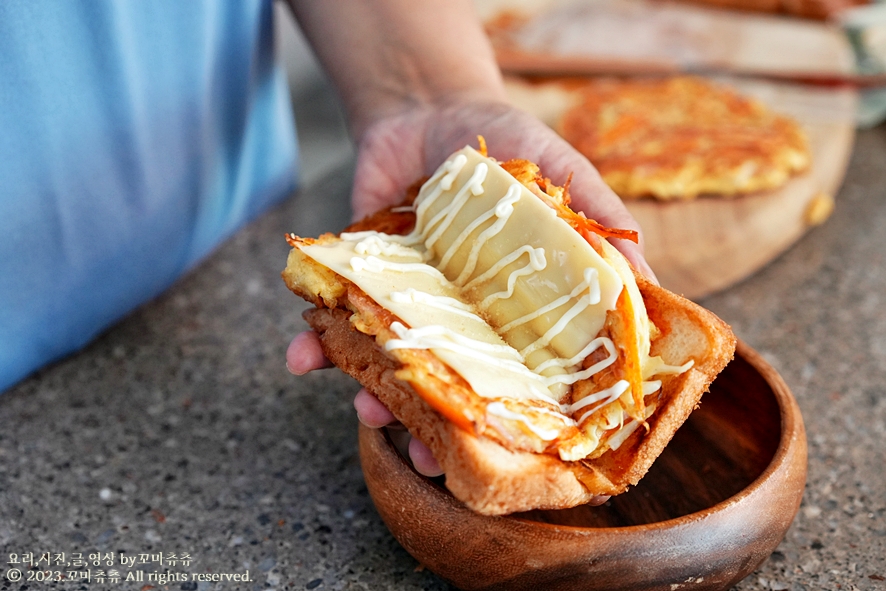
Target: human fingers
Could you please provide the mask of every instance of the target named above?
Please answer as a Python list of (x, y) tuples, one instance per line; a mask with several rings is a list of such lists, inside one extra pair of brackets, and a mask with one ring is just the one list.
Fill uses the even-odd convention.
[(358, 147), (357, 160), (351, 198), (354, 222), (383, 208), (398, 203), (403, 199), (406, 188), (423, 176), (425, 167), (420, 130), (424, 124), (420, 122), (424, 112), (404, 113), (386, 118), (375, 123), (361, 137)]
[[(394, 415), (374, 396), (365, 389), (361, 389), (357, 394), (354, 400), (354, 404), (359, 420), (365, 425), (371, 428), (380, 428), (396, 422)], [(415, 438), (410, 438), (408, 445), (408, 453), (416, 471), (426, 476), (432, 477), (441, 475), (443, 471), (429, 449), (425, 445)]]
[[(619, 239), (610, 239), (610, 243), (626, 257), (636, 270), (658, 285), (658, 280), (645, 259), (642, 229), (621, 200), (602, 179), (594, 167), (571, 147), (558, 141), (556, 147), (551, 150), (560, 170), (560, 176), (572, 174), (573, 181), (570, 190), (573, 209), (584, 212), (588, 217), (607, 227), (637, 231), (638, 241)], [(563, 167), (571, 167), (568, 173)]]
[(571, 176), (572, 208), (608, 227), (638, 231), (639, 243), (626, 240), (611, 240), (612, 244), (629, 260), (636, 270), (657, 284), (654, 273), (644, 258), (641, 229), (620, 198), (611, 190), (588, 160), (552, 130), (536, 118), (506, 105), (484, 105), (482, 110), (468, 108), (456, 109), (438, 121), (429, 137), (441, 139), (440, 146), (427, 146), (429, 152), (442, 146), (458, 148), (474, 139), (467, 131), (484, 136), (491, 155), (501, 161), (512, 158), (526, 158), (539, 165), (543, 175), (563, 186)]
[(390, 424), (396, 422), (396, 418), (379, 400), (362, 387), (358, 392), (354, 400), (354, 407), (361, 423), (372, 428), (379, 428)]
[(610, 243), (623, 254), (638, 272), (657, 285), (660, 284), (653, 270), (646, 261), (641, 247), (629, 240), (615, 239), (609, 238)]
[(442, 475), (443, 471), (439, 464), (433, 456), (429, 448), (417, 439), (412, 438), (408, 445), (408, 449), (410, 458), (416, 471), (425, 476), (434, 477)]
[(291, 342), (286, 350), (286, 365), (288, 370), (295, 375), (303, 375), (314, 370), (330, 367), (333, 365), (323, 354), (318, 335), (312, 330), (298, 334)]
[(630, 240), (610, 238), (609, 242), (624, 255), (636, 270), (657, 284), (657, 278), (645, 259), (642, 229), (625, 207), (621, 200), (602, 180), (595, 169), (589, 166), (585, 171), (586, 178), (575, 183), (571, 191), (573, 196), (573, 208), (585, 212), (587, 216), (607, 227), (633, 230), (637, 232), (638, 239), (636, 243)]

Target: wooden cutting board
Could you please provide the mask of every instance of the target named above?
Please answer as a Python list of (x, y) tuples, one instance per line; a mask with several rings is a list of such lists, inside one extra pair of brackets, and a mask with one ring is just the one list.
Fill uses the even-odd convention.
[[(739, 92), (759, 98), (774, 110), (795, 117), (807, 133), (812, 154), (812, 165), (808, 171), (795, 177), (780, 189), (730, 198), (711, 196), (686, 201), (664, 202), (652, 199), (627, 200), (626, 205), (644, 229), (647, 259), (664, 287), (690, 298), (698, 298), (725, 288), (747, 277), (786, 250), (810, 228), (826, 220), (834, 203), (833, 199), (843, 179), (854, 140), (855, 91), (833, 90), (744, 79), (726, 81), (739, 88)], [(569, 90), (555, 82), (531, 84), (515, 79), (508, 79), (509, 94), (516, 105), (531, 112), (554, 127), (562, 112), (572, 104), (573, 97)]]
[[(854, 90), (813, 87), (747, 77), (748, 71), (852, 73), (854, 59), (847, 41), (831, 25), (783, 17), (732, 12), (682, 4), (644, 0), (541, 0), (476, 0), (481, 16), (491, 22), (506, 12), (520, 15), (518, 28), (504, 36), (491, 32), (502, 67), (554, 65), (549, 72), (572, 59), (572, 66), (610, 64), (613, 70), (674, 72), (701, 67), (740, 72), (742, 77), (718, 77), (714, 80), (735, 86), (741, 93), (756, 97), (775, 111), (794, 116), (807, 132), (812, 154), (812, 167), (777, 190), (731, 198), (705, 197), (689, 201), (665, 202), (647, 199), (627, 201), (627, 206), (645, 231), (647, 259), (664, 286), (689, 298), (699, 298), (742, 280), (778, 256), (814, 225), (826, 220), (845, 173), (854, 140), (854, 118), (858, 94)], [(510, 77), (508, 87), (512, 102), (557, 128), (558, 119), (576, 98), (568, 88), (554, 81), (532, 84)], [(675, 45), (673, 35), (690, 37)]]
[(845, 74), (853, 71), (854, 57), (840, 28), (823, 22), (766, 14), (733, 11), (664, 0), (475, 0), (481, 15), (486, 21), (502, 70), (516, 74), (579, 74), (583, 73), (642, 72), (725, 72), (782, 76)]

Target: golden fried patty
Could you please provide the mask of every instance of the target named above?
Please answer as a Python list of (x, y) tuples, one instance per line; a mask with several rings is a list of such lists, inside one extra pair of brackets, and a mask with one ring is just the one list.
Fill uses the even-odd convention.
[(808, 168), (810, 159), (806, 138), (799, 125), (790, 118), (772, 113), (760, 102), (741, 96), (731, 89), (692, 77), (678, 77), (660, 80), (597, 80), (580, 88), (581, 102), (564, 114), (560, 126), (560, 133), (593, 163), (613, 190), (624, 198), (651, 196), (661, 199), (688, 199), (703, 194), (733, 195), (777, 188), (787, 182), (791, 175)]

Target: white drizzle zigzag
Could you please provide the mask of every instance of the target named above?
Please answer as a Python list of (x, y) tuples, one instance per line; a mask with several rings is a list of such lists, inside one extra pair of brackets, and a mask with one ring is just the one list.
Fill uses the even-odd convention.
[[(436, 268), (419, 263), (398, 263), (383, 261), (372, 255), (378, 254), (430, 261), (434, 255), (433, 248), (471, 197), (484, 193), (483, 183), (488, 173), (487, 164), (480, 163), (449, 203), (427, 221), (427, 212), (438, 198), (451, 188), (467, 162), (467, 158), (460, 154), (441, 165), (424, 186), (432, 188), (418, 198), (411, 207), (400, 207), (398, 211), (415, 211), (415, 228), (407, 235), (390, 235), (372, 231), (341, 234), (343, 240), (358, 241), (355, 252), (371, 255), (363, 259), (356, 257), (350, 261), (354, 269), (375, 272), (392, 271), (420, 271), (420, 266), (434, 271), (423, 271), (443, 279), (442, 271), (475, 231), (494, 219), (474, 240), (462, 270), (452, 283), (464, 292), (475, 288), (495, 278), (503, 270), (528, 254), (529, 263), (509, 272), (506, 289), (487, 296), (478, 306), (483, 311), (496, 301), (513, 296), (517, 280), (542, 270), (547, 264), (544, 249), (526, 245), (517, 249), (483, 272), (473, 277), (481, 250), (486, 243), (504, 229), (522, 193), (522, 186), (514, 182), (493, 209), (479, 216), (462, 230), (440, 258)], [(525, 358), (534, 352), (548, 346), (567, 324), (587, 307), (600, 302), (600, 286), (596, 268), (585, 269), (582, 280), (570, 293), (502, 326), (496, 331), (502, 336), (514, 329), (566, 305), (571, 301), (575, 301), (542, 336), (521, 351), (469, 339), (443, 327), (407, 328), (397, 321), (391, 327), (398, 338), (386, 342), (386, 350), (405, 348), (437, 348), (481, 358), (492, 364), (521, 374), (547, 388), (555, 384), (569, 385), (588, 378), (613, 364), (618, 356), (613, 342), (607, 337), (597, 337), (570, 359), (558, 357), (546, 361), (531, 369), (524, 365)], [(618, 399), (630, 387), (627, 381), (621, 380), (609, 388), (589, 395), (573, 404), (561, 406), (561, 412), (571, 415), (593, 404), (576, 422), (580, 423), (596, 411)], [(392, 300), (433, 306), (483, 321), (473, 312), (455, 305), (459, 300), (408, 290), (391, 294)], [(582, 371), (574, 369), (588, 356), (602, 346), (607, 350), (607, 358)], [(657, 391), (660, 381), (644, 381), (644, 393)], [(565, 374), (542, 376), (542, 372), (554, 367), (566, 370)], [(552, 395), (542, 397), (552, 401)]]

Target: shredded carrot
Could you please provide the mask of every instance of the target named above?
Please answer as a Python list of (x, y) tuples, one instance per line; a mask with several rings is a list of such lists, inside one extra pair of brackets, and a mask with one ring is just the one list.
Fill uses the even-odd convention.
[(545, 200), (543, 196), (544, 201), (558, 212), (559, 216), (566, 221), (581, 234), (587, 238), (586, 232), (590, 232), (599, 236), (610, 238), (616, 238), (629, 240), (638, 244), (639, 237), (637, 231), (624, 229), (609, 228), (600, 224), (594, 220), (588, 218), (581, 212), (575, 212), (570, 208), (557, 202), (549, 198)]
[(636, 336), (638, 329), (635, 320), (633, 303), (628, 296), (628, 290), (624, 288), (616, 303), (616, 312), (620, 319), (624, 336), (619, 344), (624, 354), (624, 366), (625, 378), (629, 382), (635, 411), (630, 415), (645, 425), (645, 408), (643, 392), (643, 384), (639, 350)]
[(479, 147), (478, 152), (484, 157), (488, 157), (487, 147), (485, 139), (481, 134), (477, 136)]
[(426, 403), (445, 418), (464, 431), (471, 433), (476, 433), (476, 425), (469, 415), (472, 405), (464, 402), (454, 402), (451, 396), (444, 389), (428, 387), (420, 380), (410, 380), (409, 383)]
[(562, 200), (564, 206), (568, 206), (571, 202), (571, 195), (569, 191), (573, 178), (573, 172), (570, 172), (564, 184), (563, 189), (563, 193)]
[(637, 243), (639, 239), (637, 231), (624, 229), (610, 228), (606, 227), (591, 219), (586, 217), (580, 211), (577, 215), (581, 219), (580, 223), (584, 225), (589, 230), (603, 237), (625, 239)]

